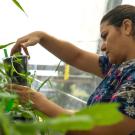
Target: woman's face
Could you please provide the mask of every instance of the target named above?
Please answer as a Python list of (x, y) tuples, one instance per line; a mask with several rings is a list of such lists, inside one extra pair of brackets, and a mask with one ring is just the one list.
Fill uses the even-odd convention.
[(105, 52), (109, 59), (110, 63), (114, 64), (118, 64), (126, 60), (127, 60), (127, 39), (121, 27), (119, 28), (116, 27), (112, 25), (110, 25), (106, 22), (103, 22), (101, 25), (101, 30), (100, 28), (101, 33), (102, 43), (101, 50)]

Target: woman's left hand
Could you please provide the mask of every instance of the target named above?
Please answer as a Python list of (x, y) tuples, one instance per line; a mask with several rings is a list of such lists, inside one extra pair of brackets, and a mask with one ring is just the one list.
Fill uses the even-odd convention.
[(36, 99), (36, 96), (38, 92), (37, 92), (29, 87), (15, 84), (8, 84), (7, 87), (7, 91), (11, 93), (16, 93), (18, 96), (19, 94), (19, 96), (21, 103), (25, 103), (29, 100), (32, 100), (32, 102), (35, 97)]

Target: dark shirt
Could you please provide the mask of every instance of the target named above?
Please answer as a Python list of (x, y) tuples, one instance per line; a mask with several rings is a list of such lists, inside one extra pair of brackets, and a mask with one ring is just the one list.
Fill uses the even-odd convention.
[(90, 96), (88, 100), (87, 105), (91, 105), (95, 103), (104, 102), (116, 102), (120, 103), (120, 106), (119, 110), (124, 114), (131, 118), (135, 119), (135, 59), (129, 60), (120, 64), (110, 64), (108, 58), (105, 56), (100, 56), (99, 63), (100, 66), (103, 74), (104, 75), (104, 79), (102, 81), (91, 96)]
[[(87, 105), (91, 105), (95, 103), (104, 102), (116, 102), (120, 103), (120, 105), (119, 110), (124, 114), (131, 118), (135, 119), (135, 59), (129, 60), (120, 64), (110, 64), (108, 58), (105, 56), (100, 56), (99, 63), (102, 72), (104, 76), (104, 78), (102, 81), (91, 96), (90, 96), (88, 100)], [(133, 132), (129, 135), (135, 135), (135, 132)]]

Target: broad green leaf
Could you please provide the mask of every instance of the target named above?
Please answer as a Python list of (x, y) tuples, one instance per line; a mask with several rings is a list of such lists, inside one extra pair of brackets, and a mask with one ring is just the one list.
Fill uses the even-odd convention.
[(121, 113), (117, 110), (119, 105), (115, 103), (106, 103), (108, 104), (100, 103), (102, 104), (98, 104), (91, 106), (93, 107), (88, 107), (81, 110), (75, 114), (71, 116), (67, 115), (63, 115), (55, 118), (46, 118), (45, 122), (28, 123), (22, 124), (24, 123), (16, 123), (15, 125), (17, 129), (21, 132), (21, 131), (25, 134), (26, 132), (26, 134), (30, 133), (30, 134), (38, 131), (42, 131), (47, 132), (48, 130), (50, 131), (57, 132), (65, 132), (69, 130), (89, 130), (96, 126), (103, 125), (109, 125), (114, 124), (122, 120), (123, 117), (122, 117)]
[(118, 111), (118, 104), (114, 103), (108, 104), (110, 103), (104, 104), (106, 103), (99, 103), (101, 104), (97, 104), (90, 107), (87, 107), (81, 110), (74, 115), (72, 116), (64, 116), (52, 119), (49, 119), (48, 123), (48, 127), (52, 129), (51, 130), (61, 131), (74, 130), (89, 130), (93, 128), (94, 126), (109, 125), (115, 124), (123, 119), (123, 115)]
[(4, 113), (0, 113), (0, 122), (2, 127), (3, 133), (5, 135), (10, 135), (10, 122), (8, 118)]
[(23, 132), (23, 134), (28, 134), (29, 133), (31, 135), (31, 134), (34, 135), (37, 131), (42, 130), (40, 129), (44, 127), (45, 130), (45, 124), (43, 123), (37, 122), (39, 123), (31, 122), (26, 122), (28, 123), (24, 122), (26, 123), (22, 122), (16, 122), (14, 125), (16, 129), (20, 132)]
[(119, 105), (120, 104), (114, 103), (98, 103), (100, 104), (96, 104), (90, 107), (84, 108), (86, 109), (82, 109), (79, 113), (78, 111), (77, 115), (88, 114), (94, 119), (95, 125), (110, 125), (115, 124), (119, 122), (123, 119), (123, 115), (120, 113), (118, 109)]
[(49, 119), (49, 121), (47, 121), (47, 125), (50, 130), (59, 131), (75, 130), (89, 130), (93, 128), (94, 126), (94, 122), (91, 116), (90, 116), (86, 114), (86, 115), (79, 116), (75, 115), (71, 116), (58, 117), (58, 118)]
[(22, 124), (24, 123), (15, 123), (15, 127), (21, 132), (26, 133), (31, 133), (31, 132), (33, 133), (37, 131), (43, 131), (47, 132), (48, 129), (57, 132), (55, 131), (60, 131), (64, 132), (68, 130), (87, 130), (93, 128), (92, 123), (93, 123), (92, 119), (88, 116), (87, 115), (85, 116), (75, 116), (69, 117), (71, 116), (57, 117), (59, 118), (46, 119), (46, 121), (44, 122), (28, 123)]

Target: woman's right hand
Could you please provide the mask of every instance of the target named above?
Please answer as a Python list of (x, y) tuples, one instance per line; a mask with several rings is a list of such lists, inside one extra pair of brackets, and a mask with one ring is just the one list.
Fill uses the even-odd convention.
[(21, 52), (21, 49), (23, 49), (27, 56), (28, 55), (29, 57), (29, 53), (27, 47), (36, 45), (38, 42), (39, 44), (42, 37), (43, 33), (44, 32), (38, 31), (34, 32), (33, 32), (27, 35), (20, 38), (16, 41), (16, 43), (11, 50), (11, 55), (12, 55), (18, 52)]

